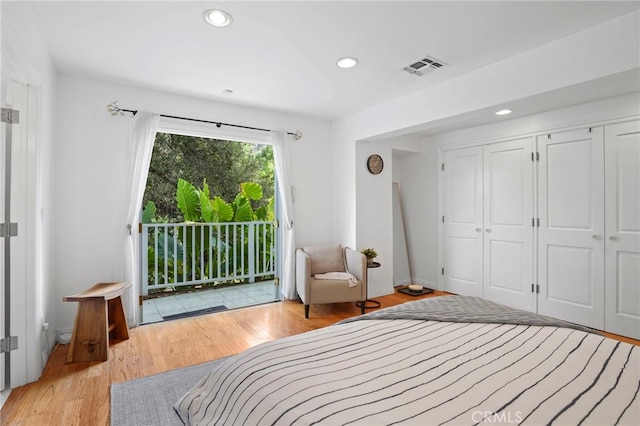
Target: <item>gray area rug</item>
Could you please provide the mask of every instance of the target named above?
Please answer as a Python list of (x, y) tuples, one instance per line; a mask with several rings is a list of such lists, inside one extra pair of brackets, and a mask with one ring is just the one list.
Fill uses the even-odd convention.
[(182, 422), (173, 409), (173, 405), (218, 363), (222, 362), (226, 357), (209, 362), (171, 370), (166, 372), (111, 385), (110, 394), (110, 425), (115, 426), (182, 426)]

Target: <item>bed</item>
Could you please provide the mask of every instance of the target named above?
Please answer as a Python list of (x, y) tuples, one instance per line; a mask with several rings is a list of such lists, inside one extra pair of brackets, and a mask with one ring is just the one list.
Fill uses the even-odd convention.
[(495, 304), (479, 298), (456, 296), (444, 296), (410, 302), (346, 320), (329, 327), (263, 344), (221, 361), (173, 406), (184, 424), (251, 425), (339, 425), (524, 424), (589, 424), (598, 425), (621, 424), (640, 425), (640, 354), (637, 346), (610, 339), (583, 327)]

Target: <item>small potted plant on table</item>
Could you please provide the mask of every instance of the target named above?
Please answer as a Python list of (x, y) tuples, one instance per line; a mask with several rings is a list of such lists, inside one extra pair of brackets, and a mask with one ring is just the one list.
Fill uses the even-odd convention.
[(361, 253), (365, 255), (368, 264), (372, 264), (374, 259), (377, 257), (377, 252), (372, 248), (366, 248), (361, 250)]

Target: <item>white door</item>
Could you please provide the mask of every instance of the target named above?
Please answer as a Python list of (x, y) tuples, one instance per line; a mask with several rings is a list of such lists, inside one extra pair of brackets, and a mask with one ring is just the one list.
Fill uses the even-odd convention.
[[(5, 223), (5, 170), (7, 162), (6, 151), (6, 133), (8, 124), (3, 121), (0, 125), (0, 223)], [(5, 286), (9, 284), (5, 282), (5, 239), (0, 237), (0, 330), (0, 339), (5, 339)], [(5, 389), (5, 357), (9, 355), (0, 352), (0, 391)], [(0, 106), (4, 108), (8, 107), (6, 96), (7, 92), (5, 84), (3, 82), (1, 93)]]
[(533, 246), (534, 230), (532, 221), (534, 217), (533, 192), (533, 138), (516, 140), (484, 146), (484, 215), (484, 269), (483, 290), (484, 298), (516, 308), (531, 311), (535, 310), (535, 296), (532, 292), (533, 274)]
[(605, 212), (606, 223), (605, 258), (605, 330), (614, 333), (640, 340), (640, 121), (605, 126), (605, 191), (606, 195)]
[(482, 297), (482, 252), (483, 248), (482, 235), (483, 222), (482, 217), (482, 147), (469, 148), (443, 152), (443, 159), (443, 289), (448, 292), (463, 295)]
[[(0, 256), (2, 288), (0, 292), (4, 295), (5, 288), (10, 287), (10, 325), (10, 336), (18, 337), (18, 349), (2, 356), (0, 369), (4, 368), (7, 357), (10, 357), (10, 383), (13, 388), (37, 379), (40, 373), (39, 356), (39, 347), (35, 341), (37, 295), (33, 291), (34, 282), (33, 265), (35, 255), (30, 247), (28, 237), (33, 232), (32, 221), (26, 220), (35, 215), (31, 201), (34, 168), (34, 162), (28, 158), (33, 152), (29, 133), (36, 133), (28, 124), (28, 116), (34, 112), (33, 99), (29, 99), (29, 86), (13, 82), (3, 81), (1, 107), (19, 111), (19, 121), (15, 124), (3, 123), (0, 129), (2, 140), (0, 151), (1, 173), (0, 184), (2, 196), (0, 200), (0, 223), (7, 220), (6, 209), (8, 200), (10, 207), (9, 221), (17, 224), (17, 235), (8, 239), (0, 238)], [(2, 303), (2, 337), (8, 337), (5, 328), (7, 324), (5, 316), (6, 310), (3, 297)], [(7, 126), (11, 126), (11, 156), (7, 159)], [(3, 369), (0, 381), (4, 382), (7, 370)], [(10, 181), (10, 191), (7, 195), (7, 181)], [(6, 256), (10, 256), (10, 261), (5, 265)]]
[(538, 171), (539, 210), (540, 227), (538, 231), (538, 282), (540, 286), (538, 301), (538, 313), (589, 326), (600, 330), (604, 328), (604, 188), (603, 133), (602, 127), (559, 133), (538, 137), (537, 146), (540, 156)]

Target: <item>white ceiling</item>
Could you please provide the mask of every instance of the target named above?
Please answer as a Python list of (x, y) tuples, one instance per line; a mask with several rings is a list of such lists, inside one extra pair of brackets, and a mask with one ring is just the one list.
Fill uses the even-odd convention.
[[(45, 1), (32, 3), (35, 18), (57, 67), (64, 72), (225, 102), (290, 112), (327, 119), (335, 119), (474, 70), (639, 9), (640, 2), (586, 1), (527, 2), (389, 1), (358, 2), (352, 1), (214, 2), (166, 1), (117, 2), (77, 1), (73, 2)], [(449, 65), (419, 78), (401, 69), (427, 54)], [(214, 28), (203, 22), (202, 11), (212, 7), (224, 9), (234, 17), (234, 23), (226, 28)], [(357, 56), (361, 62), (355, 69), (343, 70), (335, 66), (336, 59), (345, 56)], [(233, 91), (232, 96), (222, 95), (225, 88)]]

